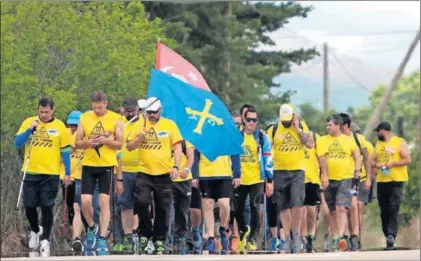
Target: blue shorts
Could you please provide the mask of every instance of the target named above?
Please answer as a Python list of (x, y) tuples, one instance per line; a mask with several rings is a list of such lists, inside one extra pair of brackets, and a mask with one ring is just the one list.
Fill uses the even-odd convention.
[(42, 174), (38, 175), (31, 174), (27, 174), (24, 181), (23, 188), (23, 203), (25, 208), (32, 207), (49, 207), (54, 206), (60, 184), (58, 175), (46, 175)]
[(135, 185), (137, 174), (138, 173), (123, 172), (123, 192), (121, 196), (117, 198), (117, 203), (121, 209), (122, 210), (124, 210), (133, 209), (134, 205), (134, 197)]

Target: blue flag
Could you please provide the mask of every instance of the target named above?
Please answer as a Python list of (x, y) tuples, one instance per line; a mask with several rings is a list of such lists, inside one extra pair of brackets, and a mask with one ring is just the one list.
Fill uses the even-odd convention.
[(151, 75), (148, 93), (148, 97), (155, 97), (159, 98), (163, 107), (162, 116), (172, 120), (176, 123), (184, 139), (191, 143), (203, 154), (211, 161), (215, 160), (218, 156), (227, 155), (240, 155), (244, 153), (242, 146), (244, 138), (238, 130), (225, 104), (221, 102), (217, 96), (210, 92), (193, 86), (163, 72), (153, 69)]

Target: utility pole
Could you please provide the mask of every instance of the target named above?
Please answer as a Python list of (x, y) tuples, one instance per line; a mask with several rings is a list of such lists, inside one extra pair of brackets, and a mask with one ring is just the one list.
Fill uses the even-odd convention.
[(328, 64), (329, 66), (328, 53), (328, 47), (327, 43), (324, 43), (323, 46), (323, 110), (325, 114), (327, 114), (329, 109), (329, 69)]
[(398, 83), (411, 56), (420, 39), (420, 29), (416, 35), (414, 39), (411, 43), (407, 52), (404, 58), (398, 68), (396, 72), (382, 99), (380, 103), (376, 107), (374, 112), (370, 118), (364, 131), (364, 135), (368, 141), (370, 140), (373, 134), (373, 130), (379, 123), (381, 119), (381, 115), (383, 114), (387, 104), (391, 97), (393, 90), (397, 87)]

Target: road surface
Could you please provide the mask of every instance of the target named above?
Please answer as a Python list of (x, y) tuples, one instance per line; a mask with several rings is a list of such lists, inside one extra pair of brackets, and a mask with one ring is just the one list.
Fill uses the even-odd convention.
[(257, 260), (261, 261), (268, 260), (337, 260), (420, 260), (420, 250), (410, 250), (408, 251), (380, 251), (329, 253), (296, 254), (285, 254), (281, 255), (277, 254), (253, 255), (198, 255), (186, 255), (182, 256), (172, 255), (150, 256), (145, 255), (137, 256), (120, 255), (98, 256), (67, 256), (43, 258), (2, 258), (0, 259), (6, 261), (29, 260), (64, 260), (68, 261), (79, 260), (100, 260), (109, 261), (116, 260), (165, 261), (169, 260), (173, 261), (182, 261), (186, 260), (191, 261), (224, 261), (247, 260)]

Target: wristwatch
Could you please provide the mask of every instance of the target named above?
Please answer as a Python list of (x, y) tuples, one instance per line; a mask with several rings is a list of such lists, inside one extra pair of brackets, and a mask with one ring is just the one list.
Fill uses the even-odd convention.
[(174, 165), (172, 168), (174, 168), (178, 170), (179, 170), (179, 167)]

